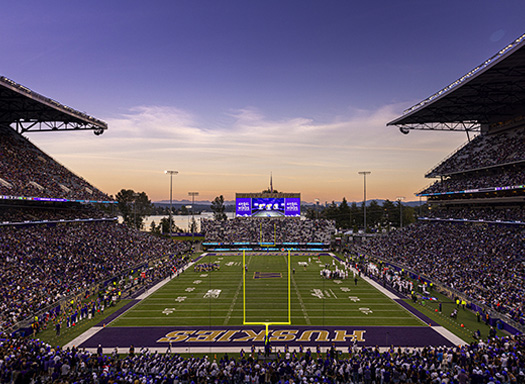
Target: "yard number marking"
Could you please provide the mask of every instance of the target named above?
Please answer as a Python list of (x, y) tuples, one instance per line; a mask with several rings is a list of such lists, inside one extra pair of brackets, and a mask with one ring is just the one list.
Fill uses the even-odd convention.
[(205, 298), (218, 298), (221, 292), (221, 290), (219, 289), (211, 289), (213, 290), (208, 290), (206, 294), (202, 297)]

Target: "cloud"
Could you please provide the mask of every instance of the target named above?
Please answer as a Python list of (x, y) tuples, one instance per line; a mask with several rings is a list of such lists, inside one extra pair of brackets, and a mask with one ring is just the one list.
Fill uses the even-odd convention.
[(414, 132), (404, 136), (394, 127), (386, 127), (386, 123), (396, 117), (399, 106), (389, 105), (374, 111), (352, 110), (345, 116), (339, 116), (332, 121), (318, 122), (310, 118), (299, 116), (275, 120), (253, 107), (224, 112), (227, 120), (221, 127), (201, 126), (200, 117), (183, 110), (168, 106), (138, 106), (119, 116), (107, 120), (110, 128), (100, 138), (88, 133), (65, 134), (58, 140), (58, 133), (38, 138), (38, 143), (50, 154), (107, 192), (116, 193), (120, 188), (131, 187), (157, 197), (164, 193), (165, 181), (162, 173), (163, 169), (177, 169), (181, 173), (176, 177), (180, 188), (207, 190), (215, 196), (225, 189), (251, 191), (264, 189), (270, 172), (289, 190), (296, 190), (293, 185), (300, 185), (305, 189), (331, 185), (333, 196), (322, 198), (328, 200), (340, 198), (340, 193), (334, 190), (338, 182), (342, 191), (349, 188), (345, 180), (352, 180), (352, 189), (359, 190), (354, 184), (360, 182), (357, 170), (371, 169), (377, 179), (392, 181), (393, 175), (411, 178), (417, 187), (405, 183), (414, 192), (427, 183), (421, 181), (423, 174), (460, 143), (457, 136), (426, 132)]

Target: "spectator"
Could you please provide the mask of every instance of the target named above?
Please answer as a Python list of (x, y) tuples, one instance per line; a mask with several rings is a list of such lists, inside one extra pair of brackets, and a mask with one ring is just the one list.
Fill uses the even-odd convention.
[(523, 337), (498, 337), (459, 347), (426, 347), (421, 350), (396, 349), (392, 347), (381, 353), (378, 348), (355, 347), (346, 355), (336, 353), (334, 345), (327, 354), (321, 353), (315, 359), (308, 353), (288, 353), (272, 361), (259, 360), (257, 353), (235, 359), (225, 354), (222, 358), (210, 360), (208, 356), (184, 358), (177, 354), (161, 354), (144, 349), (139, 353), (130, 354), (120, 359), (117, 354), (97, 355), (74, 347), (70, 349), (54, 348), (40, 341), (32, 339), (4, 339), (0, 343), (0, 382), (48, 382), (58, 380), (71, 382), (162, 383), (218, 382), (222, 383), (259, 382), (359, 383), (368, 382), (458, 383), (463, 382), (481, 383), (498, 380), (502, 383), (511, 382), (523, 383), (525, 379), (525, 341)]
[(525, 325), (525, 284), (525, 267), (523, 251), (524, 238), (522, 225), (499, 225), (420, 222), (403, 229), (372, 239), (353, 248), (355, 252), (383, 260), (393, 262), (420, 275), (426, 276), (463, 293), (481, 304), (501, 313), (505, 314)]

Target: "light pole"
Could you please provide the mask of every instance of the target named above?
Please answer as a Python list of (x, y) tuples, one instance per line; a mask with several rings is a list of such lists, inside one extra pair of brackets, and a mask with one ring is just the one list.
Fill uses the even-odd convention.
[(403, 221), (402, 212), (402, 201), (406, 198), (404, 197), (397, 197), (397, 201), (399, 202), (400, 208), (400, 228), (404, 227), (403, 226), (403, 222), (402, 219)]
[(170, 176), (170, 201), (169, 220), (169, 232), (171, 238), (172, 226), (172, 176), (178, 174), (178, 171), (165, 170), (165, 174), (169, 174)]
[(199, 195), (199, 192), (188, 192), (188, 195), (192, 197), (192, 243), (194, 243), (194, 235), (195, 229), (194, 224), (195, 226), (194, 213), (194, 198)]
[(367, 224), (366, 217), (366, 175), (371, 174), (371, 172), (369, 171), (359, 171), (358, 174), (362, 174), (364, 177), (364, 197), (363, 201), (364, 215), (364, 233), (366, 233)]

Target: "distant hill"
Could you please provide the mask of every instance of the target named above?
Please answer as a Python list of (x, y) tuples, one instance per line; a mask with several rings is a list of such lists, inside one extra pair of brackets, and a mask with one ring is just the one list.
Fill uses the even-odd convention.
[[(194, 211), (207, 211), (211, 212), (210, 205), (211, 207), (211, 202), (206, 200), (202, 200), (194, 202)], [(182, 200), (173, 200), (172, 205), (174, 209), (178, 209), (182, 206), (192, 206), (191, 200), (184, 199)], [(170, 202), (165, 200), (153, 202), (154, 207), (169, 207)], [(404, 201), (403, 206), (417, 207), (420, 205), (420, 201)], [(228, 212), (235, 208), (235, 201), (231, 200), (224, 202), (226, 207)], [(303, 201), (301, 205), (305, 207), (309, 207), (316, 206), (316, 203)], [(382, 205), (386, 199), (374, 199), (380, 205)], [(355, 201), (357, 206), (362, 206), (362, 201)], [(370, 202), (374, 200), (373, 198), (365, 203), (369, 206)], [(334, 202), (338, 205), (342, 202), (339, 201)], [(348, 202), (349, 206), (353, 204), (353, 202)], [(331, 201), (326, 203), (331, 205)], [(324, 203), (320, 204), (320, 206), (324, 206)], [(396, 203), (395, 199), (393, 202)]]

